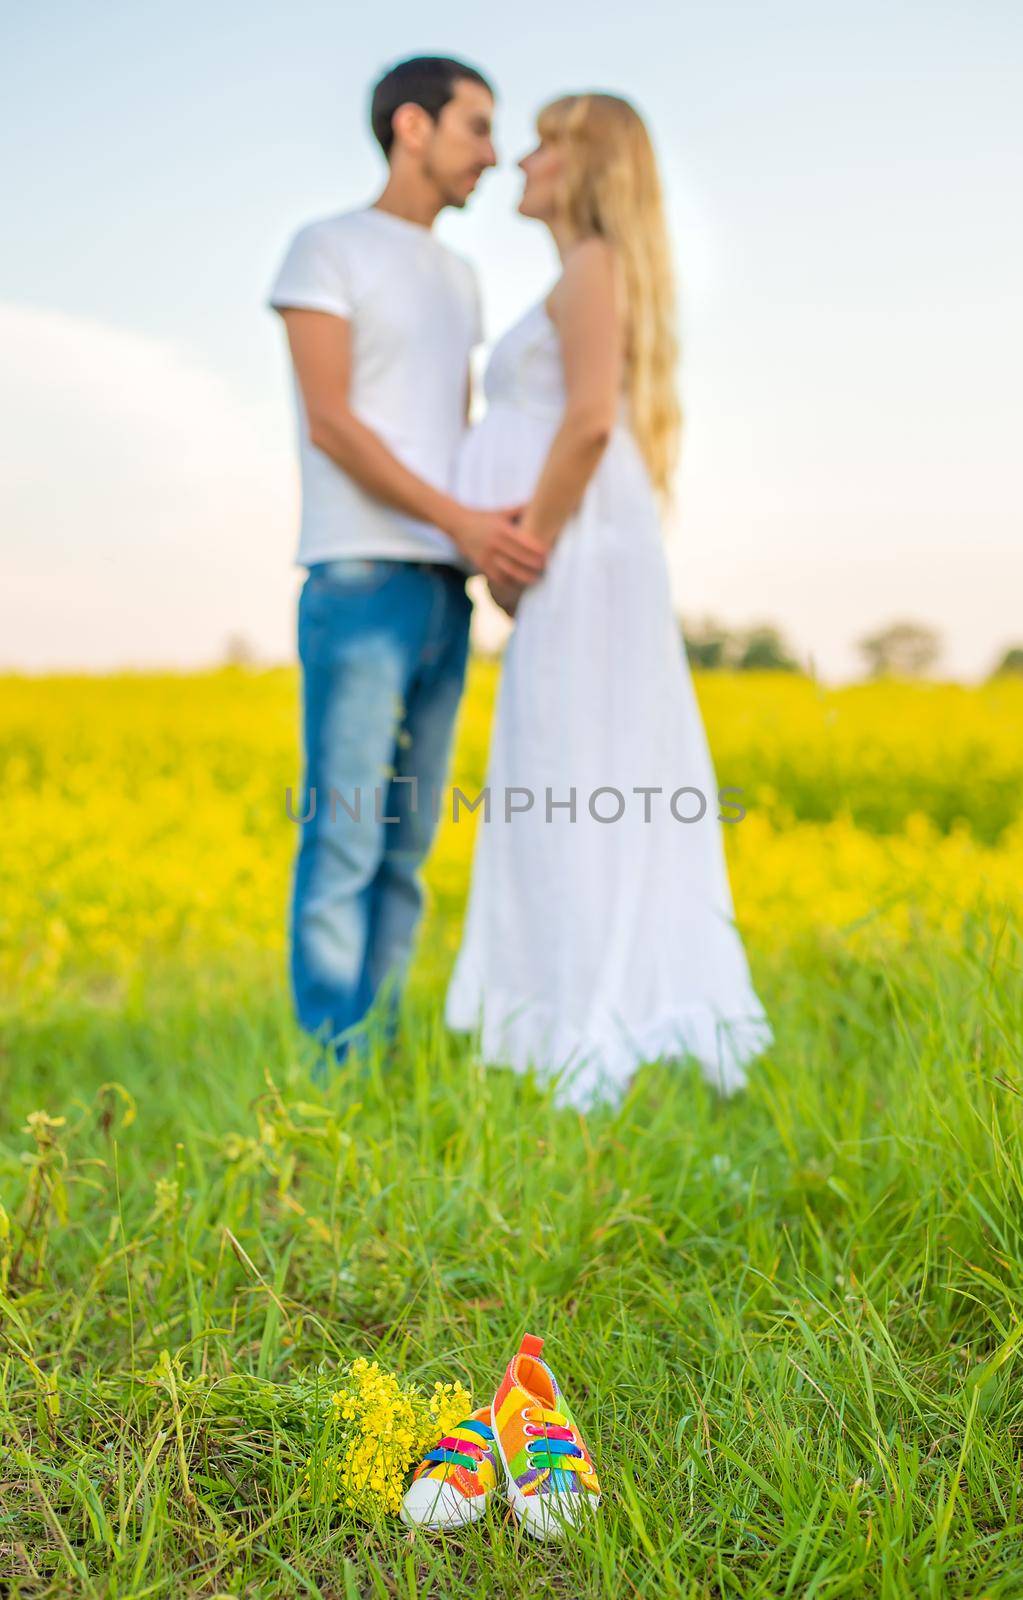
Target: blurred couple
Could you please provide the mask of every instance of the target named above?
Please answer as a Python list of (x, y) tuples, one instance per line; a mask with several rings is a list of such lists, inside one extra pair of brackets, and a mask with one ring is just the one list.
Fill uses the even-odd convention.
[(421, 868), (435, 830), (466, 668), (472, 605), (465, 580), (479, 573), (514, 625), (504, 657), (462, 941), (445, 1001), (448, 1026), (475, 1035), (481, 1060), (555, 1078), (559, 1100), (582, 1108), (620, 1096), (642, 1062), (693, 1058), (723, 1094), (742, 1086), (749, 1062), (773, 1041), (736, 929), (719, 823), (724, 813), (670, 595), (661, 519), (673, 477), (679, 429), (673, 275), (656, 161), (644, 122), (627, 101), (604, 93), (565, 94), (539, 111), (536, 146), (518, 162), (524, 178), (518, 213), (548, 228), (561, 263), (554, 287), (496, 342), (485, 373), (485, 415), (470, 427), (470, 352), (484, 338), (475, 272), (431, 231), (442, 209), (464, 206), (495, 157), (493, 88), (480, 71), (450, 58), (405, 60), (374, 86), (370, 120), (389, 172), (376, 202), (305, 225), (291, 242), (269, 297), (285, 323), (295, 378), (302, 479), (298, 639), (303, 685), (304, 777), (290, 919), (292, 991), (299, 1022), (341, 1060), (374, 1015), (392, 1023), (422, 907)]

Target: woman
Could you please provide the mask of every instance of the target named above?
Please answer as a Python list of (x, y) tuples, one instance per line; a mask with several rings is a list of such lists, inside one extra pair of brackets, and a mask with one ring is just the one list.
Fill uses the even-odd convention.
[(517, 622), (506, 652), (494, 723), (487, 782), (491, 812), (478, 828), (465, 932), (447, 998), (446, 1019), (454, 1029), (480, 1029), (484, 1060), (559, 1075), (558, 1098), (581, 1107), (621, 1092), (640, 1062), (690, 1054), (723, 1093), (742, 1085), (748, 1061), (773, 1040), (737, 935), (719, 827), (717, 785), (672, 605), (658, 508), (671, 482), (679, 424), (672, 273), (655, 158), (645, 126), (629, 103), (607, 94), (581, 94), (558, 99), (539, 114), (539, 146), (520, 163), (526, 182), (518, 210), (548, 226), (562, 261), (562, 275), (550, 294), (505, 335), (492, 354), (486, 377), (487, 416), (468, 436), (459, 468), (459, 496), (482, 507), (525, 503), (524, 528), (551, 550), (545, 575), (529, 590), (494, 593)]

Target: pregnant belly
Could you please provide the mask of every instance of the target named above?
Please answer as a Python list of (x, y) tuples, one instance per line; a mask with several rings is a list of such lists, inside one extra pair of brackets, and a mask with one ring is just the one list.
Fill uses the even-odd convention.
[(559, 421), (535, 415), (510, 405), (496, 403), (491, 406), (483, 420), (469, 430), (460, 449), (455, 468), (454, 494), (465, 504), (483, 508), (495, 508), (525, 503), (531, 497)]

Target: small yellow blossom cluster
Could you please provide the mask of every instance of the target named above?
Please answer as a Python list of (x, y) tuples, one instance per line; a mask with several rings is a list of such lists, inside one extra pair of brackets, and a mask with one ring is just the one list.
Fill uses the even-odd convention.
[(424, 1452), (468, 1415), (472, 1405), (470, 1393), (459, 1383), (435, 1383), (429, 1394), (416, 1385), (403, 1385), (395, 1375), (382, 1369), (378, 1362), (359, 1357), (342, 1370), (343, 1384), (330, 1396), (334, 1420), (339, 1436), (338, 1449), (324, 1458), (322, 1465), (324, 1489), (348, 1508), (371, 1513), (399, 1511), (408, 1473)]
[(40, 1149), (57, 1143), (57, 1131), (66, 1125), (66, 1117), (52, 1117), (44, 1110), (37, 1110), (28, 1114), (24, 1131), (32, 1136)]

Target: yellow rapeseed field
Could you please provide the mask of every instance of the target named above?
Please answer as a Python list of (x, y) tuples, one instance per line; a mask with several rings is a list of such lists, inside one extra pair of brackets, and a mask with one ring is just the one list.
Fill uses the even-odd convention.
[[(5, 822), (0, 874), (0, 998), (21, 1011), (49, 1003), (63, 990), (115, 1000), (152, 971), (189, 972), (196, 982), (224, 967), (280, 975), (294, 826), (286, 816), (286, 787), (298, 788), (298, 679), (292, 668), (259, 671), (224, 669), (208, 673), (0, 679), (0, 748)], [(952, 685), (877, 683), (827, 690), (799, 676), (699, 674), (696, 681), (720, 784), (741, 787), (749, 815), (725, 831), (738, 919), (753, 952), (782, 949), (803, 938), (879, 942), (912, 940), (924, 933), (955, 940), (970, 911), (1020, 905), (1023, 883), (1023, 682), (1006, 680), (975, 690)], [(456, 947), (474, 830), (471, 817), (445, 823), (429, 867), (432, 924), (416, 974), (420, 987), (438, 982)], [(461, 717), (454, 778), (468, 789), (482, 784), (497, 666), (477, 659)]]

